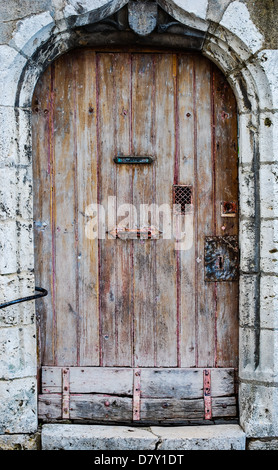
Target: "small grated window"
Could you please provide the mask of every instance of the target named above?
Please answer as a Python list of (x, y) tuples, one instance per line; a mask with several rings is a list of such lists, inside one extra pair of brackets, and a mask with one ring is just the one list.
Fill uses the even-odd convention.
[(174, 213), (176, 214), (183, 215), (192, 212), (192, 202), (193, 204), (192, 195), (192, 186), (184, 185), (173, 185), (173, 199)]

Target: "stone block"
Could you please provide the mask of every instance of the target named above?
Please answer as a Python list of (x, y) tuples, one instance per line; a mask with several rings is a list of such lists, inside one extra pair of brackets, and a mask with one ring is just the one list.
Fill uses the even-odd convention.
[(17, 269), (21, 271), (34, 270), (34, 257), (33, 234), (33, 223), (32, 219), (29, 220), (19, 220), (16, 225), (17, 225), (17, 248), (16, 246), (17, 254)]
[(214, 34), (209, 31), (209, 35), (207, 40), (206, 40), (202, 51), (204, 55), (217, 64), (217, 65), (224, 73), (228, 77), (231, 72), (239, 65), (239, 61), (237, 57), (229, 47), (229, 45), (220, 37), (215, 36)]
[(252, 439), (248, 440), (247, 445), (247, 450), (259, 450), (261, 451), (278, 450), (278, 438), (265, 438), (263, 439)]
[(6, 220), (0, 223), (0, 274), (7, 274), (16, 273), (17, 269), (17, 258), (16, 254), (17, 240), (17, 226), (15, 220)]
[(247, 165), (249, 166), (240, 167), (238, 172), (239, 180), (240, 205), (240, 216), (246, 218), (254, 218), (255, 214), (255, 201), (254, 178), (254, 172), (251, 166)]
[(240, 379), (249, 380), (254, 380), (255, 360), (256, 342), (256, 338), (255, 331), (253, 327), (241, 327), (239, 330), (239, 348), (240, 352), (239, 359), (239, 375)]
[(238, 425), (217, 425), (213, 426), (193, 426), (171, 427), (151, 427), (150, 429), (154, 434), (159, 436), (160, 442), (158, 449), (161, 450), (214, 450), (245, 450), (245, 434)]
[(278, 162), (278, 114), (274, 112), (263, 112), (259, 114), (260, 128), (259, 134), (260, 152), (260, 162)]
[(5, 106), (14, 106), (15, 104), (17, 91), (18, 87), (18, 83), (23, 69), (26, 64), (27, 60), (23, 55), (11, 47), (6, 45), (0, 45), (0, 80), (2, 88), (0, 98), (0, 105)]
[[(248, 53), (253, 54), (261, 48), (263, 44), (263, 37), (254, 24), (250, 18), (250, 14), (246, 5), (238, 1), (233, 1), (235, 2), (230, 3), (225, 12), (220, 22), (220, 26), (221, 25), (229, 30), (247, 46), (250, 52)], [(238, 44), (230, 43), (231, 48), (237, 47), (238, 49), (239, 45)], [(246, 52), (241, 49), (238, 54), (245, 52), (246, 56)]]
[(253, 383), (247, 383), (241, 382), (239, 388), (240, 402), (240, 423), (247, 437), (254, 437), (258, 438), (269, 437), (277, 437), (278, 433), (278, 391), (277, 387), (273, 386), (258, 384), (257, 385), (254, 380)]
[(36, 375), (36, 355), (33, 353), (36, 349), (36, 330), (35, 325), (24, 325), (20, 327), (8, 327), (0, 329), (0, 353), (1, 363), (0, 380), (6, 380)]
[(278, 330), (261, 329), (260, 334), (260, 360), (258, 369), (256, 372), (256, 374), (262, 381), (270, 383), (276, 381), (277, 383), (278, 375)]
[(11, 40), (9, 45), (20, 51), (25, 55), (30, 57), (41, 45), (49, 39), (52, 30), (55, 26), (55, 23), (49, 11), (46, 11), (41, 13), (29, 16), (21, 19), (17, 21), (15, 29)]
[(0, 179), (1, 183), (0, 190), (0, 217), (1, 221), (8, 219), (12, 219), (16, 217), (17, 203), (17, 197), (16, 176), (16, 172), (15, 168), (7, 167), (3, 167), (5, 168), (0, 168)]
[(278, 50), (272, 50), (266, 49), (259, 52), (258, 56), (260, 60), (263, 69), (266, 75), (270, 92), (271, 93), (272, 103), (271, 109), (278, 109)]
[(207, 19), (217, 23), (220, 21), (227, 7), (233, 0), (210, 0), (208, 3)]
[(255, 223), (254, 219), (244, 219), (246, 220), (241, 220), (240, 225), (239, 233), (240, 243), (240, 263), (241, 271), (245, 273), (251, 273), (257, 270), (257, 261), (258, 253), (257, 255), (256, 236), (256, 230)]
[(17, 160), (16, 155), (16, 138), (15, 115), (13, 107), (0, 106), (0, 165), (14, 165)]
[(258, 284), (259, 280), (257, 275), (242, 274), (240, 277), (239, 286), (239, 301), (240, 323), (241, 327), (254, 327), (255, 317), (255, 308), (257, 299), (257, 295), (259, 294), (258, 288)]
[(156, 450), (245, 450), (245, 434), (239, 426), (233, 425), (200, 426), (160, 427), (141, 428), (137, 427), (119, 426), (52, 424), (47, 424), (42, 426), (42, 450)]
[(16, 179), (17, 201), (16, 213), (18, 217), (27, 220), (32, 220), (33, 214), (33, 177), (32, 166), (30, 165), (23, 168), (19, 168), (16, 172)]
[(153, 434), (148, 430), (140, 428), (134, 428), (126, 426), (80, 425), (53, 425), (49, 424), (43, 426), (42, 433), (42, 450), (135, 450), (140, 450), (145, 449), (154, 450), (158, 440), (157, 436)]
[[(0, 303), (8, 302), (32, 295), (35, 293), (34, 288), (35, 283), (34, 280), (34, 274), (30, 272), (23, 272), (25, 273), (0, 276)], [(33, 324), (35, 320), (35, 308), (34, 301), (30, 301), (12, 305), (0, 310), (0, 327), (19, 325)]]
[(266, 273), (273, 273), (278, 274), (278, 220), (263, 220), (261, 227), (261, 269)]
[(261, 277), (261, 288), (260, 290), (261, 304), (260, 323), (262, 328), (274, 329), (278, 330), (278, 277), (265, 275)]
[(13, 450), (29, 450), (27, 451), (36, 450), (40, 450), (40, 438), (39, 433), (30, 435), (26, 434), (4, 435), (0, 435), (0, 450), (8, 451)]
[(254, 160), (254, 153), (256, 145), (257, 140), (258, 128), (258, 118), (251, 113), (239, 115), (238, 121), (239, 139), (239, 161), (241, 165), (252, 165)]
[(36, 377), (27, 377), (8, 381), (2, 380), (0, 382), (0, 434), (4, 434), (33, 433), (37, 431), (37, 386)]
[(261, 218), (273, 218), (278, 217), (278, 166), (277, 162), (272, 164), (266, 164), (261, 166), (260, 171), (260, 188), (261, 210)]
[(32, 181), (32, 168), (29, 164), (29, 167), (22, 168), (8, 167), (0, 168), (0, 178), (1, 182), (0, 191), (0, 217), (1, 221), (18, 217), (25, 219), (31, 218), (33, 215)]

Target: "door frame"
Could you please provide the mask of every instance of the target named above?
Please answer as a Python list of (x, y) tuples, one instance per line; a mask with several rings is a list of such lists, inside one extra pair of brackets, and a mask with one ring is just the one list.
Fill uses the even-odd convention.
[[(274, 230), (274, 222), (268, 221), (267, 227), (262, 228), (260, 198), (261, 189), (260, 168), (261, 161), (269, 162), (267, 144), (268, 134), (262, 124), (267, 117), (267, 111), (274, 108), (269, 84), (259, 56), (255, 57), (252, 63), (247, 61), (251, 54), (248, 41), (223, 26), (219, 26), (205, 34), (201, 49), (202, 53), (217, 64), (227, 77), (237, 99), (239, 114), (239, 174), (240, 196), (240, 234), (239, 238), (241, 251), (240, 300), (240, 363), (239, 376), (240, 380), (239, 401), (241, 424), (249, 435), (269, 435), (274, 430), (270, 422), (263, 423), (256, 409), (250, 410), (249, 403), (255, 400), (260, 386), (267, 387), (273, 382), (274, 368), (271, 361), (268, 369), (264, 366), (267, 360), (262, 343), (264, 337), (261, 328), (261, 306), (260, 287), (261, 265), (268, 270), (269, 256), (260, 245), (261, 235), (267, 234), (263, 230)], [(76, 25), (87, 26), (101, 20), (118, 10), (127, 2), (114, 0), (108, 8), (106, 3), (91, 14), (78, 14), (60, 22), (60, 27), (47, 29), (41, 23), (37, 28), (36, 34), (39, 40), (20, 54), (14, 61), (14, 65), (9, 71), (11, 80), (15, 83), (14, 94), (10, 99), (14, 110), (14, 128), (17, 135), (18, 146), (17, 150), (19, 158), (31, 167), (31, 106), (33, 91), (37, 80), (47, 65), (61, 54), (74, 47), (79, 46), (82, 41), (76, 32)], [(32, 275), (33, 267), (32, 231), (25, 248), (25, 254), (21, 253), (19, 257), (16, 246), (13, 255), (21, 267), (27, 265), (29, 284), (34, 282)], [(20, 418), (20, 428), (16, 422), (13, 427), (14, 432), (34, 432), (36, 425), (36, 412), (33, 419)], [(34, 357), (31, 368), (34, 373), (22, 372), (21, 378), (33, 376), (32, 387), (36, 391), (34, 367), (35, 345), (33, 340), (32, 353)], [(170, 1), (170, 11), (178, 20), (182, 16), (174, 1)], [(36, 411), (36, 405), (33, 399), (25, 410), (25, 415), (29, 415), (31, 408)], [(29, 364), (30, 346), (20, 351)], [(19, 195), (23, 189), (18, 183), (17, 189)], [(200, 30), (197, 19), (195, 29)], [(30, 261), (26, 264), (26, 256), (30, 256)], [(229, 48), (231, 42), (233, 46), (232, 54)], [(275, 344), (271, 344), (274, 356)], [(270, 392), (274, 394), (273, 385)], [(26, 39), (22, 35), (22, 43)], [(260, 402), (263, 403), (262, 392)], [(36, 331), (31, 328), (32, 334)]]

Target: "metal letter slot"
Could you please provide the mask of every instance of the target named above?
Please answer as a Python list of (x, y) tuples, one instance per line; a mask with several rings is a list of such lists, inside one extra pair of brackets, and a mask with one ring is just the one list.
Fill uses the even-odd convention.
[(117, 227), (112, 230), (108, 232), (109, 234), (115, 238), (118, 238), (123, 240), (132, 239), (157, 239), (162, 232), (157, 229), (158, 228), (153, 227), (133, 228), (121, 227)]
[(153, 157), (149, 156), (115, 156), (114, 158), (114, 162), (118, 164), (149, 164), (153, 163), (154, 159)]
[(205, 237), (205, 281), (234, 281), (238, 280), (239, 251), (238, 244), (238, 240), (236, 236), (212, 236), (210, 237)]

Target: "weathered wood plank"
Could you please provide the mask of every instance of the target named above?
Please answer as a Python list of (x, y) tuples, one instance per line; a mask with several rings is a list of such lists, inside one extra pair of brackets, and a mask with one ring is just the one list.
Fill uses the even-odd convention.
[[(203, 397), (203, 369), (199, 368), (185, 369), (166, 369), (141, 369), (141, 393), (142, 397), (158, 397), (181, 398), (196, 398)], [(220, 396), (234, 395), (234, 369), (211, 369), (211, 393), (213, 397)]]
[[(159, 369), (147, 368), (141, 368), (141, 396), (155, 398), (159, 397), (187, 399), (198, 398), (203, 397), (203, 369), (191, 368), (163, 368)], [(82, 367), (69, 367), (70, 385), (70, 392), (79, 394), (92, 393), (101, 393), (117, 395), (132, 395), (133, 385), (133, 369), (129, 368)], [(218, 369), (211, 369), (211, 397), (231, 396), (235, 394), (235, 382), (234, 369), (229, 368), (225, 369), (220, 368)], [(42, 393), (61, 393), (62, 389), (62, 368), (56, 367), (42, 367)]]
[(196, 222), (195, 231), (197, 250), (195, 254), (195, 258), (197, 273), (196, 281), (197, 307), (196, 313), (197, 329), (196, 345), (198, 349), (197, 354), (198, 361), (196, 365), (199, 367), (214, 367), (214, 352), (215, 340), (214, 336), (215, 322), (215, 287), (213, 283), (206, 283), (204, 280), (204, 236), (214, 234), (213, 189), (213, 171), (211, 145), (212, 139), (211, 96), (210, 74), (211, 68), (210, 62), (202, 57), (196, 57), (195, 66), (195, 159), (195, 218)]
[(75, 230), (76, 207), (75, 181), (76, 163), (76, 89), (74, 59), (72, 55), (62, 56), (55, 64), (55, 90), (54, 113), (54, 127), (55, 131), (54, 148), (53, 175), (55, 182), (55, 198), (53, 202), (53, 215), (54, 219), (52, 228), (55, 239), (55, 246), (53, 256), (55, 260), (55, 280), (56, 290), (55, 294), (56, 326), (54, 333), (56, 337), (56, 363), (60, 365), (77, 365), (77, 352), (78, 336), (77, 332), (78, 322), (78, 306), (76, 284), (76, 267), (77, 269)]
[[(114, 54), (97, 54), (98, 114), (97, 118), (99, 177), (99, 196), (98, 203), (103, 207), (105, 214), (108, 214), (108, 198), (116, 195), (116, 168), (112, 161), (116, 151), (115, 144), (115, 126), (113, 110), (113, 104), (115, 99), (114, 72)], [(106, 237), (106, 239), (99, 239), (99, 246), (100, 306), (100, 344), (101, 350), (100, 365), (107, 366), (112, 366), (116, 365), (117, 337), (115, 333), (116, 327), (116, 303), (117, 299), (116, 270), (115, 260), (116, 258), (116, 247), (115, 240), (110, 237)]]
[[(156, 170), (156, 206), (172, 205), (172, 187), (174, 180), (176, 141), (175, 110), (176, 70), (176, 56), (171, 54), (158, 54), (156, 58), (155, 87), (155, 105), (156, 109), (155, 132), (155, 150), (157, 159)], [(162, 235), (156, 242), (156, 280), (155, 287), (156, 309), (156, 363), (157, 367), (170, 366), (176, 366), (178, 362), (178, 348), (177, 333), (178, 323), (177, 300), (177, 262), (174, 238), (164, 239)], [(160, 213), (160, 230), (165, 232), (166, 228), (163, 218), (163, 211)]]
[[(159, 422), (160, 420), (164, 424), (168, 422), (176, 423), (187, 420), (194, 419), (204, 419), (204, 403), (202, 399), (185, 400), (171, 399), (141, 399), (141, 420), (144, 421)], [(236, 401), (234, 397), (230, 397), (228, 398), (222, 398), (212, 399), (212, 418), (236, 417)]]
[[(236, 101), (232, 91), (222, 73), (214, 67), (213, 72), (213, 94), (214, 100), (213, 117), (215, 125), (215, 141), (214, 145), (215, 159), (215, 196), (216, 230), (216, 235), (238, 235), (238, 174), (237, 135), (237, 122), (236, 118), (237, 112)], [(238, 282), (218, 282), (217, 288), (216, 360), (219, 367), (237, 367), (238, 359)], [(221, 203), (224, 202), (235, 202), (237, 207), (235, 217), (221, 217)]]
[(55, 66), (53, 65), (48, 67), (39, 81), (33, 96), (32, 108), (33, 112), (32, 121), (33, 151), (34, 151), (33, 166), (33, 186), (34, 196), (33, 200), (34, 208), (34, 253), (36, 270), (35, 275), (37, 286), (44, 286), (48, 291), (48, 296), (44, 297), (36, 305), (37, 312), (39, 320), (38, 325), (40, 329), (38, 332), (39, 350), (41, 363), (54, 364), (55, 347), (53, 333), (53, 325), (55, 321), (55, 309), (54, 300), (55, 298), (53, 272), (53, 264), (52, 249), (53, 251), (51, 200), (55, 193), (53, 183), (52, 170), (51, 170), (53, 154), (53, 85)]
[[(133, 369), (119, 368), (119, 369), (100, 367), (71, 367), (70, 370), (70, 393), (100, 393), (116, 395), (132, 395), (133, 385)], [(42, 393), (57, 393), (62, 391), (62, 368), (54, 367), (42, 367)]]
[(70, 405), (70, 419), (81, 420), (85, 418), (89, 420), (102, 421), (111, 421), (115, 422), (128, 421), (132, 421), (132, 398), (113, 396), (94, 395), (94, 396), (89, 395), (81, 396), (71, 396)]
[(53, 394), (49, 395), (45, 394), (46, 395), (39, 395), (38, 400), (38, 418), (45, 421), (60, 420), (62, 419), (62, 396), (57, 394)]
[[(132, 243), (124, 241), (119, 238), (114, 241), (116, 248), (116, 258), (110, 261), (115, 263), (116, 277), (116, 302), (115, 309), (116, 361), (115, 365), (122, 366), (132, 366), (133, 362), (133, 272)], [(114, 95), (113, 110), (115, 126), (115, 155), (131, 155), (131, 124), (132, 114), (131, 77), (132, 73), (131, 68), (131, 59), (130, 54), (115, 54), (114, 63)], [(117, 199), (116, 203), (118, 214), (117, 225), (127, 216), (119, 207), (125, 208), (132, 200), (132, 168), (127, 165), (116, 165), (116, 194)]]
[[(98, 422), (115, 422), (132, 421), (132, 398), (103, 395), (70, 395), (69, 419), (74, 420), (86, 420)], [(201, 399), (185, 400), (171, 399), (159, 399), (143, 398), (141, 401), (140, 422), (147, 422), (163, 424), (183, 422), (187, 420), (196, 420), (204, 419), (204, 401)], [(39, 395), (39, 419), (44, 420), (62, 420), (62, 397), (54, 394), (46, 395)], [(212, 419), (217, 418), (221, 418), (236, 417), (236, 401), (234, 397), (216, 398), (212, 399)]]
[[(156, 311), (154, 299), (154, 278), (155, 274), (154, 267), (155, 246), (153, 240), (132, 240), (133, 249), (134, 281), (134, 362), (134, 367), (147, 366), (155, 366), (155, 350), (156, 336), (155, 332), (156, 318)], [(153, 88), (154, 65), (151, 56), (144, 54), (132, 54), (132, 120), (131, 153), (135, 155), (153, 155), (153, 141), (152, 137), (154, 113)], [(132, 202), (136, 210), (137, 221), (134, 216), (133, 225), (148, 224), (148, 219), (139, 221), (142, 204), (149, 206), (153, 202), (155, 193), (153, 167), (146, 165), (134, 165), (132, 186), (133, 191)]]
[(78, 365), (99, 365), (99, 310), (98, 299), (99, 295), (98, 288), (98, 238), (89, 238), (86, 232), (86, 226), (88, 222), (87, 208), (93, 203), (97, 202), (97, 170), (96, 123), (96, 103), (97, 99), (96, 92), (96, 53), (86, 49), (78, 52), (75, 57), (76, 97), (75, 96), (76, 110), (76, 161), (75, 184), (75, 194), (77, 208), (76, 213), (76, 229), (77, 281), (79, 325), (78, 332)]
[[(69, 419), (74, 420), (86, 420), (111, 422), (132, 421), (132, 398), (102, 395), (70, 395)], [(46, 395), (48, 394), (39, 396), (39, 419), (44, 420), (62, 420), (62, 397), (55, 395)]]
[[(196, 288), (195, 279), (195, 248), (194, 225), (195, 208), (193, 206), (193, 214), (189, 214), (176, 216), (180, 219), (181, 230), (185, 232), (184, 239), (179, 243), (180, 273), (180, 367), (191, 367), (196, 365), (196, 357), (195, 293)], [(194, 67), (194, 57), (186, 55), (181, 55), (179, 59), (178, 70), (178, 110), (177, 108), (179, 123), (179, 175), (178, 184), (192, 185), (193, 193), (197, 189), (195, 188), (194, 161), (194, 77), (193, 73)]]

